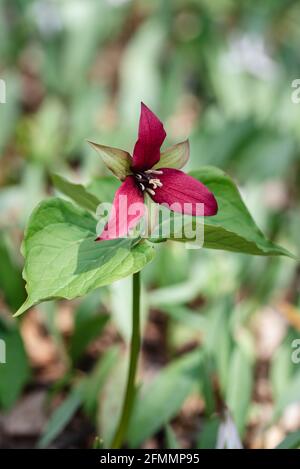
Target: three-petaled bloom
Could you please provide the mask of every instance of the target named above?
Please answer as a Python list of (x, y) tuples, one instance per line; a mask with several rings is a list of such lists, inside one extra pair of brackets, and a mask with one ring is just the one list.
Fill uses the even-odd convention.
[[(218, 209), (216, 199), (206, 186), (191, 176), (186, 174), (179, 169), (186, 163), (189, 157), (189, 142), (185, 141), (174, 146), (161, 153), (160, 149), (166, 135), (163, 125), (157, 116), (142, 102), (138, 136), (132, 156), (126, 151), (89, 142), (102, 155), (104, 162), (115, 175), (123, 182), (115, 194), (112, 209), (109, 220), (103, 232), (96, 240), (107, 240), (125, 236), (138, 222), (144, 214), (144, 197), (146, 192), (155, 203), (166, 205), (171, 210), (189, 215), (199, 215), (197, 208), (200, 203), (202, 208), (201, 214), (205, 216), (211, 216), (216, 214)], [(139, 210), (131, 210), (132, 206), (138, 206)], [(122, 204), (125, 198), (126, 205)]]

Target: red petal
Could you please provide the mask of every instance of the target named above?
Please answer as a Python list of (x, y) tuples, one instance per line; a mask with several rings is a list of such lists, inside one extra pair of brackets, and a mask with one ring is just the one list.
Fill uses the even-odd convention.
[(158, 162), (160, 158), (160, 148), (166, 136), (166, 133), (162, 123), (150, 109), (143, 103), (141, 103), (141, 112), (139, 124), (138, 140), (135, 145), (133, 153), (133, 163), (132, 167), (136, 170), (144, 170), (152, 168), (152, 166)]
[(137, 187), (133, 176), (128, 176), (116, 192), (115, 195), (109, 219), (103, 231), (97, 240), (108, 240), (117, 238), (126, 237), (130, 229), (134, 228), (144, 213), (145, 206), (144, 205), (144, 198), (138, 187)]
[[(203, 215), (200, 205), (200, 211), (197, 211), (197, 204), (204, 203), (204, 216), (211, 216), (216, 214), (218, 210), (217, 202), (214, 196), (205, 185), (192, 177), (177, 169), (165, 168), (159, 168), (164, 173), (157, 176), (163, 185), (161, 188), (156, 188), (155, 193), (152, 197), (154, 201), (160, 204), (168, 204), (170, 210), (191, 215)], [(175, 204), (172, 208), (172, 204)]]

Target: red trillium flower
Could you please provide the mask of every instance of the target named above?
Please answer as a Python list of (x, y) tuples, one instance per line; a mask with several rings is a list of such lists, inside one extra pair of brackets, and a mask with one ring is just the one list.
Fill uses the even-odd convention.
[[(203, 204), (202, 215), (211, 216), (217, 214), (218, 206), (214, 196), (205, 185), (180, 170), (189, 158), (189, 141), (182, 142), (161, 153), (160, 149), (166, 135), (163, 125), (157, 116), (142, 102), (138, 136), (132, 156), (126, 151), (89, 142), (96, 150), (100, 152), (104, 162), (115, 175), (123, 182), (115, 194), (112, 209), (109, 220), (101, 236), (96, 240), (107, 240), (126, 236), (129, 230), (133, 228), (144, 214), (144, 197), (147, 193), (155, 203), (166, 205), (170, 210), (190, 215), (199, 215), (196, 204)], [(143, 207), (138, 210), (129, 210), (133, 206)], [(122, 200), (126, 200), (126, 209), (123, 204)]]

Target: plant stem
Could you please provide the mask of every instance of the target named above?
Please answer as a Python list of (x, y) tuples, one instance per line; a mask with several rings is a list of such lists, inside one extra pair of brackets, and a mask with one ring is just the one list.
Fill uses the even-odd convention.
[(135, 386), (135, 382), (140, 346), (141, 341), (140, 336), (140, 272), (133, 274), (133, 285), (132, 294), (133, 298), (132, 305), (132, 333), (130, 349), (130, 360), (129, 367), (126, 390), (120, 419), (112, 444), (112, 449), (119, 449), (124, 441), (124, 438), (127, 432), (128, 426), (132, 411), (136, 392)]

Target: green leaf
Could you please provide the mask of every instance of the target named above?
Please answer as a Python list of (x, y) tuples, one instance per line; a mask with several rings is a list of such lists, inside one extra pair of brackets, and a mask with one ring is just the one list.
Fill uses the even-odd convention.
[(174, 361), (159, 373), (157, 377), (149, 384), (145, 384), (142, 388), (134, 409), (129, 428), (128, 437), (130, 446), (135, 448), (140, 445), (143, 441), (151, 436), (174, 417), (193, 388), (199, 379), (202, 356), (198, 349), (179, 359)]
[(161, 305), (160, 310), (168, 315), (173, 319), (189, 327), (202, 332), (206, 332), (207, 328), (207, 318), (199, 313), (194, 311), (183, 305), (175, 305)]
[(214, 449), (216, 448), (218, 432), (219, 428), (221, 422), (219, 417), (215, 416), (213, 416), (205, 421), (199, 437), (199, 442), (198, 440), (197, 447), (200, 449)]
[(82, 404), (82, 393), (79, 388), (75, 388), (59, 407), (55, 410), (50, 419), (37, 446), (41, 448), (48, 446), (62, 431), (70, 421), (79, 408)]
[(214, 395), (213, 380), (213, 373), (212, 362), (211, 357), (207, 354), (204, 355), (202, 364), (201, 369), (201, 393), (203, 397), (205, 404), (205, 415), (210, 416), (214, 413), (216, 406)]
[(247, 419), (251, 398), (253, 382), (253, 371), (252, 362), (241, 347), (237, 345), (232, 354), (231, 363), (229, 370), (228, 382), (226, 396), (226, 402), (231, 412), (240, 435), (243, 435)]
[(124, 340), (128, 343), (130, 342), (132, 331), (132, 295), (128, 294), (132, 288), (132, 278), (126, 278), (119, 281), (113, 283), (110, 287), (110, 303), (109, 308), (112, 322), (116, 325), (118, 331), (121, 335)]
[[(208, 166), (192, 172), (189, 174), (204, 184), (212, 191), (218, 202), (219, 209), (217, 215), (210, 217), (204, 217), (204, 247), (212, 249), (218, 249), (257, 255), (285, 255), (293, 258), (294, 256), (285, 249), (275, 244), (266, 238), (256, 225), (243, 201), (236, 186), (229, 176), (217, 168)], [(175, 228), (168, 238), (180, 240), (176, 234)], [(193, 222), (203, 223), (202, 216), (198, 222), (194, 216)], [(163, 222), (157, 229), (157, 231), (161, 229)], [(155, 237), (153, 240), (158, 241)], [(181, 215), (176, 214), (177, 217)]]
[(98, 427), (99, 426), (98, 432), (103, 438), (105, 448), (110, 448), (121, 414), (127, 379), (129, 360), (129, 353), (122, 351), (118, 351), (118, 360), (114, 364), (113, 368), (110, 371), (109, 375), (104, 384), (99, 401)]
[(57, 198), (53, 198), (44, 201), (36, 208), (30, 218), (26, 231), (22, 249), (25, 259), (25, 266), (23, 275), (27, 283), (26, 287), (28, 295), (27, 299), (15, 315), (19, 315), (37, 303), (55, 298), (61, 298), (72, 299), (83, 295), (95, 289), (132, 274), (140, 270), (153, 259), (154, 253), (153, 247), (145, 241), (141, 242), (128, 238), (99, 242), (95, 242), (96, 221), (90, 214), (66, 201)]
[[(21, 111), (19, 103), (21, 98), (22, 89), (20, 77), (17, 73), (15, 74), (11, 72), (6, 71), (6, 73), (4, 68), (1, 72), (1, 78), (5, 81), (6, 85), (5, 90), (6, 97), (5, 104), (0, 101), (0, 120), (1, 124), (0, 145), (0, 160), (5, 154), (4, 149), (12, 135), (15, 130), (19, 115)], [(3, 30), (2, 24), (0, 29)], [(5, 15), (2, 17), (5, 18)]]
[[(109, 290), (109, 308), (111, 321), (115, 324), (118, 332), (126, 343), (130, 343), (132, 332), (132, 295), (128, 292), (132, 291), (132, 277), (127, 277), (111, 284)], [(148, 309), (146, 298), (142, 291), (140, 300), (141, 332), (143, 331)]]
[[(161, 103), (161, 90), (162, 75), (160, 72), (160, 66), (165, 37), (167, 33), (166, 29), (160, 17), (151, 15), (145, 19), (137, 30), (133, 34), (127, 44), (119, 71), (120, 85), (118, 90), (120, 114), (120, 117), (123, 127), (131, 128), (136, 134), (136, 124), (138, 121), (141, 98), (155, 112)], [(133, 69), (134, 71), (134, 80), (133, 77)]]
[(0, 232), (0, 239), (0, 290), (3, 294), (4, 298), (6, 302), (12, 310), (17, 310), (24, 301), (26, 297), (25, 287), (21, 273), (21, 269), (17, 264), (14, 258), (12, 246), (9, 244), (8, 233)]
[(86, 381), (86, 384), (84, 390), (84, 410), (91, 418), (95, 419), (97, 412), (99, 401), (99, 396), (100, 392), (106, 381), (108, 375), (111, 370), (115, 365), (119, 356), (119, 348), (116, 346), (111, 346), (101, 357), (94, 368), (91, 374)]
[(85, 187), (80, 184), (76, 184), (69, 181), (61, 176), (57, 174), (52, 174), (51, 178), (54, 185), (59, 191), (67, 196), (76, 203), (83, 208), (91, 211), (95, 213), (97, 208), (101, 201), (94, 195), (88, 192)]
[(7, 324), (2, 319), (0, 322), (0, 384), (0, 407), (7, 408), (11, 407), (18, 398), (23, 388), (28, 381), (30, 376), (30, 369), (21, 336), (16, 326)]
[(284, 439), (275, 449), (296, 449), (300, 447), (300, 431), (296, 431), (287, 435)]
[(189, 158), (190, 149), (189, 146), (189, 140), (184, 141), (179, 143), (172, 146), (163, 152), (161, 153), (159, 162), (154, 165), (152, 169), (167, 168), (172, 168), (179, 169), (183, 167), (187, 162)]
[(96, 436), (93, 443), (92, 448), (93, 449), (103, 449), (103, 441), (100, 437)]
[[(214, 305), (208, 316), (209, 318), (209, 322), (207, 326), (207, 333), (205, 339), (205, 347), (208, 353), (213, 357), (214, 357), (216, 369), (222, 393), (227, 388), (228, 380), (228, 371), (230, 367), (232, 350), (233, 348), (233, 341), (231, 327), (231, 313), (234, 306), (231, 301), (224, 297), (223, 296), (220, 305)], [(218, 344), (217, 348), (215, 344)]]
[[(69, 353), (74, 363), (79, 359), (90, 342), (99, 335), (106, 323), (108, 318), (108, 314), (101, 314), (101, 307), (103, 310), (100, 292), (96, 290), (85, 296), (74, 313), (74, 330), (69, 343)], [(45, 314), (48, 320), (49, 314)]]
[(290, 386), (290, 382), (292, 381), (293, 365), (291, 358), (291, 346), (292, 338), (289, 342), (289, 336), (285, 340), (275, 352), (272, 357), (270, 372), (270, 379), (271, 381), (273, 398), (275, 403), (275, 409), (285, 392), (289, 390)]
[(105, 326), (108, 319), (108, 315), (103, 313), (103, 308), (101, 299), (101, 295), (99, 291), (94, 291), (83, 298), (74, 314), (74, 330), (69, 343), (69, 353), (73, 362), (75, 364), (84, 352), (89, 343), (99, 336), (102, 330)]
[(63, 142), (65, 142), (65, 130), (64, 125), (66, 118), (66, 110), (62, 103), (57, 96), (46, 96), (37, 112), (35, 112), (31, 118), (27, 118), (26, 139), (26, 152), (35, 160), (46, 166), (57, 167), (57, 163), (60, 159), (62, 154)]
[(300, 402), (300, 373), (298, 370), (290, 380), (288, 384), (280, 395), (277, 399), (272, 420), (273, 421), (277, 420), (287, 406), (295, 402)]
[(75, 328), (74, 333), (71, 338), (70, 345), (70, 356), (75, 363), (81, 356), (90, 342), (98, 337), (106, 324), (108, 319), (108, 315), (104, 314), (100, 314), (96, 312), (92, 312), (87, 315), (76, 315), (75, 320)]
[(131, 168), (132, 159), (129, 153), (123, 150), (94, 143), (89, 141), (88, 143), (98, 152), (99, 152), (102, 158), (104, 163), (108, 168), (116, 177), (122, 181), (131, 173)]

